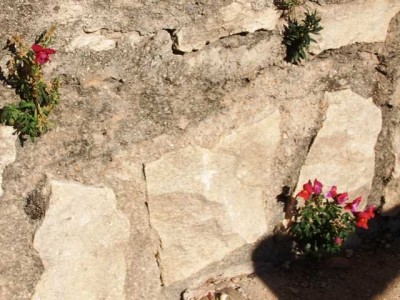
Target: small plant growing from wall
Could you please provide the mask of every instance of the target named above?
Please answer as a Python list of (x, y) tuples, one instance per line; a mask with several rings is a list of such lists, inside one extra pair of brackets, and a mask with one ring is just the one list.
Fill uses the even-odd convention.
[(276, 8), (285, 12), (284, 14), (286, 15), (293, 11), (295, 8), (299, 7), (305, 3), (305, 0), (274, 0), (274, 4), (276, 7)]
[(38, 36), (32, 46), (26, 45), (22, 36), (15, 36), (9, 40), (6, 47), (11, 52), (11, 58), (7, 64), (7, 74), (2, 76), (5, 83), (15, 89), (21, 100), (18, 104), (11, 104), (7, 105), (0, 110), (0, 122), (6, 125), (13, 126), (22, 143), (28, 135), (32, 142), (38, 137), (48, 131), (51, 125), (48, 118), (52, 111), (58, 103), (60, 98), (59, 89), (60, 83), (58, 79), (55, 79), (50, 82), (45, 79), (42, 66), (50, 61), (51, 55), (55, 54), (56, 50), (48, 48), (55, 33), (55, 26), (44, 32)]
[(297, 198), (305, 205), (298, 205), (292, 218), (289, 228), (289, 232), (294, 239), (296, 243), (298, 250), (304, 253), (320, 255), (340, 252), (344, 241), (358, 227), (368, 229), (368, 221), (374, 217), (374, 206), (368, 206), (362, 210), (360, 209), (361, 197), (349, 202), (347, 193), (338, 193), (336, 186), (333, 186), (328, 193), (323, 194), (322, 189), (322, 184), (316, 179), (313, 184), (309, 181), (303, 185), (303, 189), (297, 194)]
[(316, 42), (309, 34), (317, 34), (323, 29), (320, 25), (321, 19), (317, 16), (317, 12), (315, 11), (311, 13), (306, 11), (305, 18), (299, 22), (295, 19), (289, 18), (287, 27), (285, 26), (284, 34), (284, 38), (283, 42), (287, 49), (286, 58), (288, 62), (295, 63), (299, 63), (303, 59), (307, 59), (307, 52), (311, 43), (312, 42)]

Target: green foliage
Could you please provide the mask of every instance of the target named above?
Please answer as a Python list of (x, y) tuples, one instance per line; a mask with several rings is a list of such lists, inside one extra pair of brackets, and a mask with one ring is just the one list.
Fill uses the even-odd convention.
[[(11, 104), (7, 105), (0, 110), (0, 123), (14, 127), (22, 143), (25, 139), (25, 136), (29, 136), (32, 142), (38, 137), (49, 130), (50, 124), (48, 117), (51, 112), (58, 103), (60, 98), (59, 91), (60, 84), (58, 79), (55, 79), (50, 82), (46, 81), (42, 70), (42, 65), (49, 60), (49, 54), (44, 51), (50, 50), (54, 54), (54, 49), (43, 49), (44, 54), (34, 50), (27, 46), (21, 36), (15, 36), (8, 42), (7, 47), (11, 54), (11, 58), (7, 64), (8, 72), (7, 76), (2, 76), (5, 83), (13, 87), (22, 100), (17, 104)], [(50, 44), (55, 31), (55, 26), (39, 35), (35, 41), (35, 45), (46, 47)], [(42, 57), (37, 58), (41, 53)]]
[(304, 0), (275, 0), (274, 3), (276, 7), (280, 10), (289, 11), (291, 11), (297, 7), (298, 7), (304, 4)]
[(300, 24), (297, 20), (289, 19), (287, 27), (285, 25), (284, 38), (283, 42), (287, 48), (287, 54), (286, 58), (289, 62), (294, 63), (299, 63), (303, 59), (307, 58), (306, 52), (308, 51), (311, 42), (317, 42), (312, 38), (311, 38), (310, 34), (317, 34), (323, 29), (320, 25), (321, 19), (317, 16), (317, 12), (315, 11), (312, 13), (309, 12), (305, 13), (305, 17)]
[(317, 253), (338, 253), (341, 249), (341, 242), (351, 233), (355, 231), (355, 219), (352, 214), (344, 209), (334, 201), (326, 198), (322, 195), (318, 195), (307, 201), (303, 207), (297, 208), (294, 219), (289, 231), (294, 238), (300, 250), (306, 253), (316, 254)]

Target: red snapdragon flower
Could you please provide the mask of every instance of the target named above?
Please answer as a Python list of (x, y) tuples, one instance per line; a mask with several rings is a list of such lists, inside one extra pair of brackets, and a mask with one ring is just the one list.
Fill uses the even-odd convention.
[(48, 48), (43, 48), (41, 45), (35, 44), (33, 46), (32, 44), (32, 49), (34, 52), (36, 57), (36, 63), (41, 64), (45, 64), (48, 60), (49, 62), (50, 56), (51, 54), (55, 54), (56, 52), (56, 50)]
[(362, 196), (358, 197), (352, 202), (345, 205), (344, 208), (346, 210), (348, 210), (354, 213), (358, 211), (358, 207), (359, 207), (361, 200), (362, 202), (362, 197), (360, 197)]
[(357, 221), (356, 226), (361, 228), (368, 229), (368, 221), (375, 216), (374, 211), (374, 206), (368, 206), (364, 211), (357, 213)]
[(370, 219), (369, 215), (365, 212), (359, 212), (357, 215), (357, 221), (356, 226), (360, 228), (368, 229), (368, 220)]
[(313, 188), (310, 180), (309, 182), (303, 185), (303, 189), (298, 193), (296, 197), (300, 197), (304, 199), (304, 200), (308, 200), (311, 196), (313, 192)]
[(326, 194), (326, 198), (327, 197), (333, 198), (337, 196), (337, 188), (336, 186), (332, 186), (330, 191)]
[(303, 190), (302, 190), (298, 193), (296, 197), (300, 197), (304, 199), (304, 200), (308, 200), (311, 196), (313, 194), (318, 195), (321, 193), (323, 185), (316, 179), (314, 180), (314, 184), (313, 186), (310, 180), (305, 184), (303, 186)]
[(375, 215), (374, 211), (375, 209), (374, 205), (370, 205), (372, 206), (367, 206), (365, 210), (363, 211), (366, 212), (368, 214), (369, 218), (373, 218)]

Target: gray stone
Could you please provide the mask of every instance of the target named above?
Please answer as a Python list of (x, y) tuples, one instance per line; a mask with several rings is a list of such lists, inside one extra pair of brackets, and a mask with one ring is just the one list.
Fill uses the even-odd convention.
[(116, 197), (111, 189), (83, 185), (75, 182), (59, 181), (52, 180), (49, 208), (42, 224), (35, 236), (34, 245), (42, 260), (45, 270), (39, 282), (36, 287), (33, 299), (39, 300), (68, 299), (74, 300), (79, 299), (125, 299), (124, 289), (126, 268), (125, 255), (125, 248), (129, 238), (129, 222), (125, 215), (116, 209)]

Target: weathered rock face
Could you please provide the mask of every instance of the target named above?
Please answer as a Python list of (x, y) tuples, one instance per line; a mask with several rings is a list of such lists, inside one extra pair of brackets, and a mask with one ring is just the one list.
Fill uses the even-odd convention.
[(375, 160), (375, 153), (374, 149), (378, 135), (381, 130), (382, 119), (380, 109), (373, 104), (372, 99), (365, 99), (349, 90), (343, 90), (343, 91), (331, 93), (326, 93), (326, 99), (328, 106), (326, 117), (322, 128), (318, 133), (307, 157), (305, 164), (302, 168), (297, 189), (299, 191), (304, 183), (315, 178), (329, 186), (336, 185), (340, 191), (348, 191), (350, 197), (362, 196), (366, 199), (370, 191), (374, 174)]
[(357, 0), (346, 3), (334, 5), (329, 5), (322, 7), (316, 7), (321, 16), (321, 24), (324, 28), (319, 36), (315, 36), (319, 44), (312, 46), (314, 53), (319, 53), (325, 50), (338, 48), (355, 43), (364, 43), (381, 42), (385, 41), (390, 21), (400, 10), (400, 3), (396, 0), (382, 0), (378, 1), (372, 0)]
[(0, 154), (1, 152), (0, 159), (0, 198), (3, 194), (2, 183), (3, 179), (2, 175), (6, 166), (14, 162), (16, 158), (16, 150), (15, 145), (16, 141), (16, 137), (17, 136), (13, 135), (14, 129), (10, 127), (0, 126)]
[(121, 212), (116, 209), (116, 201), (114, 193), (109, 189), (82, 185), (74, 182), (58, 181), (52, 180), (51, 185), (51, 194), (48, 211), (44, 220), (35, 236), (34, 245), (42, 260), (45, 270), (36, 288), (33, 299), (43, 300), (48, 299), (125, 299), (124, 289), (126, 268), (125, 255), (125, 249), (129, 236), (129, 221)]
[[(34, 36), (54, 23), (59, 24), (54, 46), (58, 53), (44, 66), (46, 74), (62, 79), (61, 102), (52, 116), (55, 127), (34, 143), (15, 148), (12, 129), (7, 128), (7, 147), (0, 149), (0, 172), (3, 176), (3, 194), (0, 207), (0, 299), (63, 298), (178, 300), (183, 290), (208, 280), (251, 271), (254, 243), (262, 235), (272, 234), (272, 228), (283, 219), (283, 206), (276, 202), (303, 181), (317, 177), (327, 185), (337, 184), (340, 190), (350, 189), (354, 196), (370, 194), (370, 190), (378, 192), (368, 198), (379, 200), (394, 167), (392, 143), (393, 132), (398, 123), (398, 59), (399, 31), (389, 24), (390, 17), (400, 10), (398, 0), (327, 0), (325, 7), (306, 0), (307, 5), (320, 11), (324, 28), (316, 55), (299, 66), (284, 62), (285, 48), (282, 44), (282, 19), (270, 0), (133, 1), (61, 0), (55, 4), (51, 1), (30, 0), (28, 4), (12, 0), (2, 0), (0, 37), (2, 41), (20, 31), (30, 43)], [(34, 198), (48, 173), (60, 179), (49, 182), (52, 193), (47, 213), (45, 203), (36, 203)], [(0, 84), (0, 106), (20, 100), (13, 90)], [(396, 199), (396, 179), (387, 184), (386, 199)], [(4, 71), (7, 56), (2, 51), (0, 64)], [(308, 148), (316, 136), (309, 153)]]
[(397, 215), (400, 211), (400, 128), (398, 125), (394, 134), (393, 144), (392, 142), (393, 155), (395, 156), (395, 165), (394, 169), (392, 173), (392, 178), (386, 188), (385, 193), (385, 199), (384, 212), (390, 215)]
[(146, 173), (151, 223), (158, 233), (161, 240), (160, 264), (161, 264), (163, 281), (166, 285), (186, 278), (212, 263), (222, 259), (231, 252), (244, 244), (255, 242), (266, 230), (266, 219), (271, 218), (265, 210), (265, 200), (263, 196), (263, 184), (272, 178), (271, 166), (279, 140), (279, 111), (253, 120), (222, 138), (214, 148), (208, 149), (191, 146), (164, 156), (159, 160), (146, 165)]
[(206, 19), (201, 18), (196, 22), (182, 28), (178, 30), (175, 36), (177, 40), (176, 45), (176, 49), (183, 52), (189, 52), (201, 49), (207, 44), (215, 41), (221, 38), (240, 33), (251, 33), (261, 29), (266, 30), (274, 30), (280, 14), (274, 8), (267, 6), (266, 1), (252, 1), (235, 1), (230, 4), (220, 9), (217, 14)]
[(103, 51), (110, 50), (116, 47), (117, 43), (114, 39), (109, 38), (105, 37), (107, 36), (101, 35), (99, 31), (92, 33), (85, 33), (73, 39), (68, 47), (68, 51), (72, 51), (78, 48), (84, 48), (86, 47), (93, 51)]

